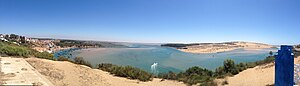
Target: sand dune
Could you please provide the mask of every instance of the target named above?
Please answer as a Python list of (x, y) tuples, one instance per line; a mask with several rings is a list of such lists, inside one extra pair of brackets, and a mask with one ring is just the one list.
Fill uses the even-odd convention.
[(154, 78), (153, 81), (146, 82), (142, 82), (137, 80), (131, 80), (124, 78), (114, 76), (104, 71), (96, 69), (92, 69), (88, 67), (80, 65), (78, 65), (68, 62), (54, 61), (42, 59), (34, 58), (29, 58), (25, 60), (28, 62), (34, 67), (44, 76), (51, 81), (54, 85), (59, 86), (66, 86), (64, 85), (71, 86), (184, 86), (186, 85), (180, 82), (167, 80), (163, 81), (159, 79)]
[(263, 86), (270, 85), (274, 84), (275, 74), (275, 68), (274, 63), (271, 63), (263, 66), (259, 66), (254, 68), (248, 69), (244, 71), (233, 77), (229, 77), (228, 80), (229, 86)]
[(255, 50), (270, 48), (275, 47), (270, 45), (260, 43), (248, 42), (226, 42), (224, 43), (209, 43), (196, 45), (190, 46), (186, 46), (188, 47), (177, 49), (184, 52), (193, 53), (215, 53), (220, 52), (229, 51), (237, 49)]
[[(232, 86), (263, 86), (270, 85), (274, 84), (275, 76), (275, 68), (274, 63), (270, 63), (265, 65), (254, 67), (256, 68), (251, 68), (244, 71), (235, 76), (226, 78), (226, 79), (218, 80), (216, 80), (220, 82), (226, 80), (227, 80), (229, 84), (227, 85)], [(300, 56), (296, 58), (295, 57), (294, 63), (296, 64), (300, 64)]]

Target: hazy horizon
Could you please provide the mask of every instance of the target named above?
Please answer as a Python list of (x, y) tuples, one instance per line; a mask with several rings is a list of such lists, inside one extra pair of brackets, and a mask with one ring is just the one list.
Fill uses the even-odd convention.
[[(52, 37), (48, 36), (50, 37), (36, 37), (28, 35), (22, 35), (14, 33), (0, 33), (1, 34), (14, 34), (22, 36), (24, 36), (32, 38), (39, 38), (44, 39), (42, 38), (47, 39), (53, 39), (68, 40), (73, 40), (88, 41), (94, 41), (105, 42), (109, 42), (124, 43), (135, 43), (140, 44), (138, 43), (143, 44), (163, 44), (172, 43), (185, 44), (200, 43), (217, 43), (232, 42), (253, 42), (258, 43), (262, 43), (264, 42), (249, 41), (227, 41), (211, 42), (142, 42), (126, 41), (120, 41), (106, 40), (102, 40), (86, 39), (76, 39), (70, 38)], [(283, 45), (299, 45), (297, 44), (280, 44)], [(277, 44), (269, 44), (272, 45), (279, 45)], [(263, 44), (267, 44), (269, 43), (265, 43)]]
[(236, 41), (257, 42), (275, 45), (288, 44), (300, 44), (300, 38), (299, 34), (300, 30), (300, 9), (299, 0), (291, 0), (287, 1), (275, 0), (252, 0), (248, 1), (232, 0), (227, 1), (213, 0), (192, 0), (186, 1), (158, 0), (145, 1), (137, 0), (120, 0), (90, 1), (68, 0), (61, 1), (59, 0), (45, 0), (41, 1), (37, 0), (26, 0), (22, 1), (14, 0), (0, 0), (0, 25), (1, 33), (8, 34), (12, 33), (32, 37), (38, 37), (63, 39), (87, 40), (121, 42), (148, 43), (214, 43)]

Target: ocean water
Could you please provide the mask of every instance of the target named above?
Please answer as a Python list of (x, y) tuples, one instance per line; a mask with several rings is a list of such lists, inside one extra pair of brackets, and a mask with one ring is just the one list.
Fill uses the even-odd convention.
[(270, 51), (276, 52), (278, 50), (275, 48), (259, 50), (251, 50), (237, 49), (232, 51), (228, 51), (219, 53), (203, 54), (194, 54), (182, 52), (177, 50), (173, 48), (161, 47), (157, 46), (154, 46), (150, 47), (146, 47), (124, 48), (95, 48), (78, 50), (71, 53), (76, 56), (84, 57), (84, 59), (90, 62), (94, 66), (101, 63), (110, 63), (120, 65), (128, 65), (132, 66), (137, 67), (150, 72), (153, 71), (153, 67), (151, 71), (151, 65), (152, 67), (154, 63), (158, 63), (155, 66), (155, 71), (160, 72), (158, 73), (171, 71), (178, 72), (183, 71), (190, 67), (197, 66), (208, 69), (213, 70), (218, 67), (223, 65), (223, 61), (227, 59), (231, 59), (235, 61), (236, 63), (245, 62), (252, 62), (265, 59), (269, 54)]

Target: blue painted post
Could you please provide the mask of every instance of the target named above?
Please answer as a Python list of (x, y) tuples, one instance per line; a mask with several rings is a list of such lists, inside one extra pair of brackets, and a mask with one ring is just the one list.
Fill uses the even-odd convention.
[(275, 86), (293, 86), (294, 84), (294, 56), (292, 54), (292, 48), (293, 48), (292, 46), (282, 45), (280, 49), (279, 51), (278, 49), (278, 54), (275, 59)]

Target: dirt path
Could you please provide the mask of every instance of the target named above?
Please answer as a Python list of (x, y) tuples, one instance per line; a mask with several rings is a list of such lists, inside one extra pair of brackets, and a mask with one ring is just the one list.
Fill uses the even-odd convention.
[(0, 57), (1, 59), (0, 64), (1, 62), (1, 71), (2, 73), (0, 74), (1, 78), (2, 85), (31, 85), (48, 86), (53, 86), (53, 85), (50, 81), (45, 78), (38, 72), (28, 63), (22, 58), (16, 58), (4, 57)]

